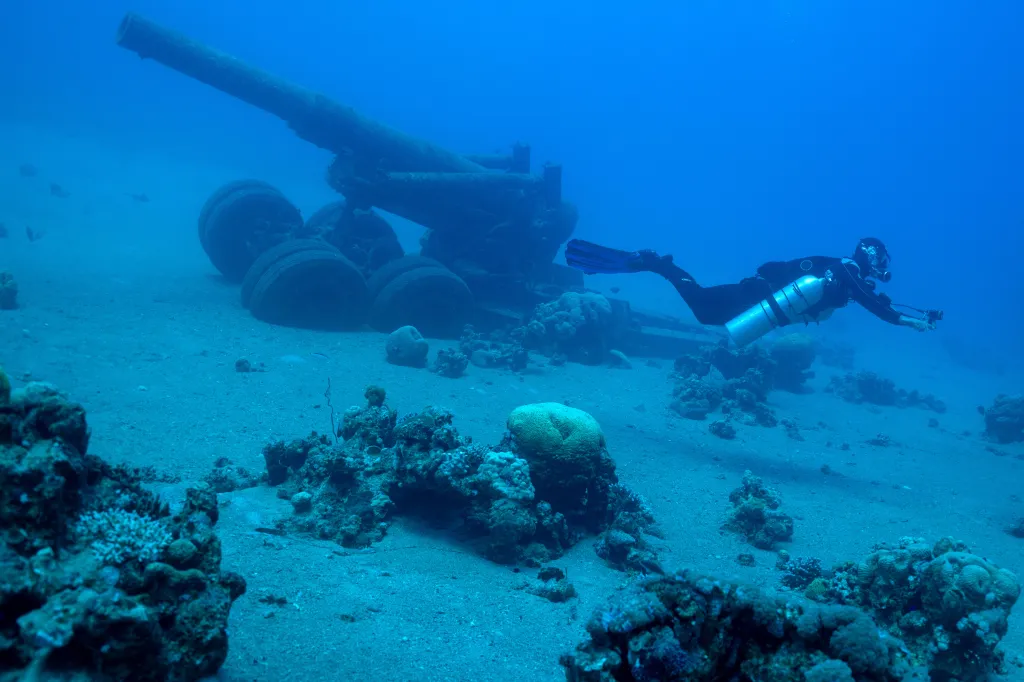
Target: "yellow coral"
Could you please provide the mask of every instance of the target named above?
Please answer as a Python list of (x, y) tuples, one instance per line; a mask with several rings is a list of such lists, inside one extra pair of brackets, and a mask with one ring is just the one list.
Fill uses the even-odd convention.
[(558, 403), (540, 403), (518, 407), (509, 416), (507, 426), (513, 437), (527, 459), (537, 455), (567, 459), (590, 456), (605, 447), (605, 439), (598, 423), (589, 413)]

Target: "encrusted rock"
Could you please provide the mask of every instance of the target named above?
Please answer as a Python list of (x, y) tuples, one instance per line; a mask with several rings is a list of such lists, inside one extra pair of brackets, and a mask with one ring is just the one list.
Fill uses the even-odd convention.
[(990, 439), (1000, 443), (1006, 443), (1024, 441), (1024, 394), (1014, 395), (1001, 394), (996, 397), (992, 406), (982, 411), (985, 419), (985, 433)]
[(724, 526), (728, 530), (742, 534), (750, 544), (762, 549), (772, 549), (777, 542), (791, 540), (793, 532), (793, 519), (778, 510), (781, 500), (776, 491), (766, 486), (760, 478), (746, 470), (743, 477), (741, 486), (730, 493), (730, 502), (734, 505)]
[(530, 593), (556, 603), (564, 602), (577, 597), (576, 589), (567, 579), (564, 571), (554, 567), (548, 567), (540, 570), (536, 578), (525, 586), (526, 591)]
[(594, 293), (565, 292), (557, 300), (538, 305), (524, 335), (526, 343), (550, 356), (563, 356), (572, 361), (592, 365), (600, 364), (606, 360), (615, 320), (611, 304), (604, 296)]
[(434, 373), (450, 378), (457, 378), (463, 375), (469, 364), (469, 358), (460, 351), (452, 349), (441, 349), (438, 353), (434, 363), (431, 369)]
[(727, 420), (715, 420), (709, 424), (709, 432), (713, 435), (726, 440), (732, 440), (736, 438), (737, 432), (734, 426)]

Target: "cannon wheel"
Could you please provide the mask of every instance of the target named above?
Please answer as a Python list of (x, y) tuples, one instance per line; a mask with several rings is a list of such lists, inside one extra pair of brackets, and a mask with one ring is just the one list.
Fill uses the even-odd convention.
[(319, 238), (337, 248), (362, 270), (365, 276), (369, 277), (386, 263), (404, 256), (404, 252), (393, 228), (384, 217), (371, 210), (350, 209), (345, 200), (339, 200), (328, 204), (315, 211), (305, 223), (301, 236), (305, 238)]
[(288, 234), (302, 226), (301, 213), (278, 190), (261, 181), (243, 180), (226, 185), (215, 192), (208, 200), (201, 211), (199, 220), (200, 242), (214, 266), (230, 281), (240, 282), (251, 265), (263, 251), (287, 238)]
[(285, 256), (276, 261), (261, 275), (253, 288), (249, 301), (249, 307), (254, 317), (268, 323), (309, 329), (340, 330), (357, 328), (365, 321), (368, 300), (365, 281), (356, 266), (334, 249), (325, 248), (318, 250), (306, 249)]
[(371, 300), (375, 299), (380, 292), (392, 281), (404, 273), (420, 268), (435, 268), (446, 269), (444, 265), (434, 259), (418, 255), (408, 255), (384, 264), (367, 279), (367, 287)]
[(334, 247), (321, 240), (313, 239), (293, 239), (281, 243), (265, 251), (256, 259), (248, 270), (242, 282), (240, 295), (242, 306), (248, 309), (253, 290), (260, 279), (266, 271), (278, 261), (295, 253), (308, 250), (335, 251)]
[(210, 214), (226, 197), (236, 191), (250, 189), (261, 189), (272, 192), (277, 192), (276, 188), (263, 181), (251, 179), (246, 179), (227, 183), (213, 192), (204, 204), (201, 210), (198, 222), (199, 239), (205, 250), (206, 242), (206, 224)]
[(413, 325), (425, 335), (446, 338), (454, 338), (458, 336), (464, 324), (470, 319), (474, 303), (472, 294), (463, 280), (449, 270), (441, 267), (418, 267), (397, 275), (374, 298), (370, 316), (371, 325), (379, 331), (390, 332), (404, 325)]
[(335, 227), (342, 217), (346, 210), (347, 205), (345, 200), (342, 199), (325, 205), (313, 213), (305, 223), (304, 234), (308, 235), (311, 231), (318, 235), (325, 231), (329, 231)]

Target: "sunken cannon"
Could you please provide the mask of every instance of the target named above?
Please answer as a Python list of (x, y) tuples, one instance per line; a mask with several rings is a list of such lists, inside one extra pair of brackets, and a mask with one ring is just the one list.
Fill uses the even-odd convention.
[(508, 276), (536, 279), (549, 268), (560, 247), (571, 235), (577, 220), (575, 208), (561, 199), (561, 166), (546, 164), (541, 176), (530, 175), (530, 147), (516, 144), (511, 155), (463, 156), (370, 119), (324, 95), (289, 82), (130, 12), (121, 22), (115, 42), (145, 59), (151, 59), (280, 118), (301, 138), (338, 156), (328, 172), (328, 182), (344, 196), (352, 210), (382, 209), (415, 222), (430, 230), (424, 240), (424, 253), (453, 269), (481, 278), (483, 271), (502, 275), (502, 286), (491, 287), (496, 291), (508, 292)]
[[(131, 12), (119, 24), (115, 43), (145, 59), (151, 59), (283, 120), (298, 137), (335, 155), (325, 180), (345, 198), (324, 207), (305, 220), (280, 191), (256, 179), (229, 183), (212, 194), (199, 215), (199, 240), (214, 265), (228, 280), (242, 285), (242, 302), (256, 317), (272, 323), (324, 328), (356, 328), (367, 322), (381, 331), (391, 331), (399, 324), (413, 324), (429, 335), (456, 337), (467, 321), (485, 330), (522, 325), (537, 306), (570, 291), (583, 291), (583, 274), (553, 262), (562, 244), (572, 236), (578, 217), (575, 206), (562, 198), (562, 167), (544, 163), (539, 175), (531, 172), (530, 146), (516, 143), (508, 155), (463, 155), (398, 131), (322, 94), (290, 82)], [(701, 330), (674, 321), (633, 314), (626, 301), (611, 301), (627, 338), (618, 347), (638, 354), (673, 355)], [(405, 255), (390, 224), (374, 208), (389, 212), (425, 227), (419, 255)]]

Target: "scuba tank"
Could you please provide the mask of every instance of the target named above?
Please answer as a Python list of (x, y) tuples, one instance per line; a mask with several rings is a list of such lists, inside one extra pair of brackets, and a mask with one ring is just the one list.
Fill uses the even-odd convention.
[(798, 321), (809, 322), (817, 320), (803, 314), (821, 301), (824, 295), (825, 281), (812, 275), (806, 275), (784, 287), (726, 323), (726, 329), (736, 345), (741, 347), (755, 341), (774, 329)]

